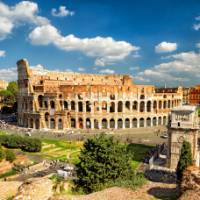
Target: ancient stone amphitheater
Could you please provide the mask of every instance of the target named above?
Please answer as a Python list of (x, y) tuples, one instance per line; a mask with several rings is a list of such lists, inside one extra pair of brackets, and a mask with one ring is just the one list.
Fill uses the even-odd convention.
[(129, 128), (150, 127), (168, 124), (168, 115), (171, 109), (182, 104), (182, 88), (157, 88), (151, 85), (135, 85), (131, 76), (127, 75), (108, 75), (86, 74), (82, 74), (71, 72), (58, 72), (45, 70), (41, 71), (36, 71), (30, 68), (27, 61), (24, 59), (17, 62), (18, 68), (18, 82), (19, 88), (18, 105), (18, 125), (26, 127), (40, 129), (48, 129), (61, 130), (69, 128), (88, 129), (120, 129)]

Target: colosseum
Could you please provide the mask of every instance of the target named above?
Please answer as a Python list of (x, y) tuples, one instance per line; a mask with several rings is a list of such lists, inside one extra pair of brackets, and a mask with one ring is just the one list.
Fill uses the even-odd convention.
[(171, 109), (182, 104), (182, 88), (157, 88), (151, 85), (135, 85), (131, 76), (127, 75), (109, 75), (83, 74), (71, 72), (57, 72), (44, 70), (44, 73), (40, 73), (29, 67), (27, 60), (23, 59), (17, 62), (18, 70), (18, 83), (19, 87), (18, 106), (18, 124), (20, 126), (38, 129), (49, 129), (60, 130), (72, 128), (83, 129), (122, 129), (129, 128), (150, 127), (162, 125), (166, 125), (168, 121), (168, 115)]

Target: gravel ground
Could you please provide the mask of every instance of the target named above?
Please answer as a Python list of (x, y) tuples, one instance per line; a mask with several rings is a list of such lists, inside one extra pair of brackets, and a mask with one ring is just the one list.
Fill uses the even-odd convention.
[(54, 200), (153, 200), (157, 199), (174, 200), (178, 198), (178, 194), (179, 194), (175, 184), (160, 183), (154, 182), (150, 182), (149, 180), (149, 182), (140, 188), (139, 188), (134, 191), (130, 189), (124, 188), (115, 187), (109, 188), (99, 192), (91, 193), (93, 194), (75, 196), (69, 195), (61, 196), (53, 198), (51, 199)]

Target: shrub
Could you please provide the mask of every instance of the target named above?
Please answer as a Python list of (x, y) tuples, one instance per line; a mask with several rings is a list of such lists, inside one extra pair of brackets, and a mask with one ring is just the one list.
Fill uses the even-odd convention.
[(136, 175), (130, 165), (130, 159), (131, 157), (127, 151), (126, 146), (121, 144), (111, 136), (107, 136), (102, 134), (91, 139), (89, 139), (85, 142), (82, 150), (79, 157), (80, 161), (76, 166), (77, 168), (77, 175), (78, 179), (75, 181), (76, 189), (80, 189), (87, 193), (100, 190), (104, 188), (109, 185), (114, 185), (121, 182), (126, 182), (130, 179), (133, 185)]
[(32, 152), (37, 152), (41, 151), (42, 145), (41, 140), (33, 138), (28, 138), (17, 135), (0, 135), (0, 143), (4, 146), (8, 148), (19, 148), (23, 150), (23, 151)]
[(12, 163), (16, 158), (16, 156), (14, 152), (10, 150), (6, 150), (5, 152), (5, 156), (6, 160)]
[(183, 173), (183, 172), (188, 166), (192, 165), (192, 160), (191, 145), (189, 142), (185, 141), (184, 141), (182, 145), (181, 152), (179, 160), (177, 167), (177, 172), (176, 170), (177, 176), (178, 181), (181, 181)]
[(0, 147), (0, 161), (2, 161), (5, 157), (5, 153), (1, 146)]
[(40, 140), (39, 139), (31, 138), (24, 138), (24, 145), (20, 148), (24, 151), (31, 152), (40, 152), (42, 148), (42, 144)]

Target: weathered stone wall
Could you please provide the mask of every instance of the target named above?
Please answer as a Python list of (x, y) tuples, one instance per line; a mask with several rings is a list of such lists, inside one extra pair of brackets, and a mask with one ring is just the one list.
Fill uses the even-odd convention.
[(41, 129), (56, 129), (79, 128), (102, 129), (113, 128), (111, 129), (127, 128), (148, 127), (162, 125), (166, 125), (168, 121), (168, 114), (173, 107), (182, 104), (182, 92), (181, 88), (156, 90), (155, 86), (147, 85), (134, 85), (132, 79), (129, 75), (108, 75), (82, 74), (70, 72), (50, 72), (46, 70), (38, 73), (30, 69), (27, 60), (20, 60), (18, 63), (18, 82), (19, 86), (18, 107), (18, 124), (25, 127)]

